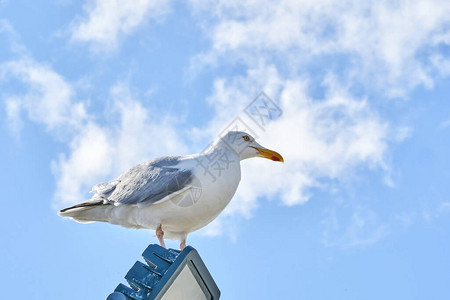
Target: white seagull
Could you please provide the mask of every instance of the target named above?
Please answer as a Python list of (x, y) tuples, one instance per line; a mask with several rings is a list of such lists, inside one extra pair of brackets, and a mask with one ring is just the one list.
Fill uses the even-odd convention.
[(254, 138), (247, 133), (238, 131), (231, 131), (222, 137), (217, 139), (208, 149), (199, 154), (180, 156), (162, 157), (142, 163), (130, 169), (115, 180), (95, 185), (91, 191), (95, 194), (90, 200), (61, 210), (58, 215), (71, 218), (80, 223), (101, 222), (107, 222), (131, 228), (146, 228), (156, 230), (156, 235), (161, 246), (165, 248), (164, 237), (179, 240), (181, 251), (186, 245), (186, 239), (188, 234), (205, 226), (215, 219), (231, 200), (237, 189), (241, 178), (240, 161), (252, 157), (262, 157), (277, 161), (284, 162), (283, 158), (279, 153), (265, 148), (257, 143)]

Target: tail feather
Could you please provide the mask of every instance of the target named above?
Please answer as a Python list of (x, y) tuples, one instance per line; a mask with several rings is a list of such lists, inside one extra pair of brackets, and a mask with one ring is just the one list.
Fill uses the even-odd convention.
[(83, 208), (88, 207), (101, 205), (105, 204), (103, 200), (100, 200), (96, 201), (88, 201), (81, 203), (78, 204), (67, 208), (65, 208), (59, 211), (59, 213), (63, 213), (70, 210), (79, 208)]
[(81, 223), (88, 223), (97, 221), (104, 222), (108, 222), (107, 211), (105, 208), (111, 206), (111, 204), (107, 202), (106, 203), (102, 200), (97, 200), (93, 201), (89, 201), (78, 204), (61, 210), (58, 213), (59, 216), (72, 218), (74, 220)]

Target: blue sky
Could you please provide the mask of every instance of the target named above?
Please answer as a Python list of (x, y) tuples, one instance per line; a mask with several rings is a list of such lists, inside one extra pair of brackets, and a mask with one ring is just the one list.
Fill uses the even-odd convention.
[[(126, 229), (107, 224), (82, 225), (56, 216), (57, 209), (88, 199), (93, 184), (113, 179), (135, 164), (159, 156), (201, 152), (220, 132), (236, 125), (235, 120), (242, 120), (263, 145), (283, 154), (285, 165), (257, 159), (242, 162), (243, 178), (234, 199), (218, 219), (205, 228), (190, 235), (187, 242), (199, 251), (226, 299), (445, 299), (449, 297), (450, 159), (448, 153), (450, 137), (450, 3), (441, 0), (401, 1), (206, 1), (141, 1), (67, 0), (37, 2), (0, 0), (0, 151), (3, 216), (0, 225), (3, 242), (0, 251), (4, 299), (22, 293), (34, 299), (102, 299), (111, 293), (148, 244), (158, 242), (151, 231)], [(262, 91), (282, 110), (282, 115), (259, 127), (244, 111)]]

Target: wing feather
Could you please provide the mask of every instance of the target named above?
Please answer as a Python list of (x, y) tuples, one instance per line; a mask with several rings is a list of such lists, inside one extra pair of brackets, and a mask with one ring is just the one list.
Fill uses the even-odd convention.
[(180, 193), (189, 188), (193, 178), (192, 171), (179, 167), (179, 159), (172, 157), (166, 157), (140, 164), (132, 168), (110, 183), (104, 183), (97, 185), (93, 188), (95, 198), (106, 199), (108, 203), (116, 205), (145, 205), (164, 201), (167, 196)]

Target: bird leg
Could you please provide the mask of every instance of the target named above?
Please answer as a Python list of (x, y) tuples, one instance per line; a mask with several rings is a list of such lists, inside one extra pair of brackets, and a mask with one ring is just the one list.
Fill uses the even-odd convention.
[(158, 238), (160, 245), (164, 248), (166, 248), (163, 236), (164, 236), (164, 233), (162, 229), (162, 225), (160, 224), (159, 224), (156, 229), (156, 235)]
[(186, 238), (183, 238), (181, 242), (180, 243), (180, 250), (183, 250), (186, 246)]

